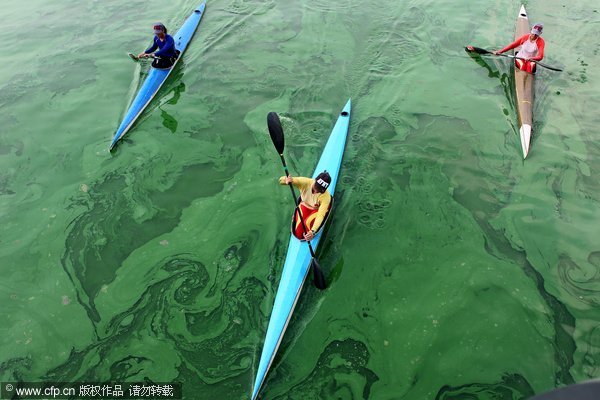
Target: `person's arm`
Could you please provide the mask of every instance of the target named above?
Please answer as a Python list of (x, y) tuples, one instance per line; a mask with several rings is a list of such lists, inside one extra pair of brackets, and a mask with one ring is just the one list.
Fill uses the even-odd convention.
[(165, 39), (165, 44), (160, 50), (155, 53), (155, 56), (160, 57), (164, 57), (165, 54), (168, 54), (174, 52), (175, 44), (174, 39), (169, 34)]
[(321, 226), (328, 212), (331, 201), (331, 196), (329, 192), (325, 192), (319, 196), (320, 205), (319, 209), (315, 215), (316, 215), (314, 222), (311, 229), (313, 232), (317, 232)]
[(529, 59), (532, 61), (540, 61), (542, 60), (544, 56), (545, 42), (541, 37), (538, 37), (537, 41), (538, 51), (538, 55)]
[(513, 42), (502, 49), (495, 52), (496, 54), (500, 54), (512, 49), (513, 49), (521, 45), (525, 42), (529, 36), (529, 34), (527, 34), (520, 37)]
[(156, 40), (156, 36), (153, 41), (153, 43), (149, 48), (144, 51), (145, 54), (148, 54), (154, 52), (158, 47)]
[[(303, 177), (291, 177), (290, 175), (292, 185), (300, 190), (302, 190), (308, 186), (312, 185), (312, 179)], [(282, 185), (287, 185), (286, 178), (286, 176), (283, 176), (279, 178), (279, 183)]]

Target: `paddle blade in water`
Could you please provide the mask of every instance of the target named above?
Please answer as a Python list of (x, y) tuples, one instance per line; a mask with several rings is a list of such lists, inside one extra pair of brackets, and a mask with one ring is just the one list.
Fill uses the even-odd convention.
[(482, 48), (474, 47), (469, 48), (468, 46), (464, 49), (468, 52), (473, 52), (479, 54), (492, 54), (492, 52)]
[(284, 135), (280, 120), (276, 112), (269, 112), (267, 118), (267, 122), (270, 135), (273, 143), (279, 154), (283, 154), (284, 148)]
[(319, 289), (322, 290), (326, 289), (327, 287), (323, 273), (317, 260), (313, 257), (311, 260), (311, 263), (310, 268), (312, 268), (313, 272), (314, 285)]
[(564, 70), (556, 67), (550, 66), (541, 62), (538, 61), (537, 64), (541, 66), (550, 70), (557, 71), (559, 72)]

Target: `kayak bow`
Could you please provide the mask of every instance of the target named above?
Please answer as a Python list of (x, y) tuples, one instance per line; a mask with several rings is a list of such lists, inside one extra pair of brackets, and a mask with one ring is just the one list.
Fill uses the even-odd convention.
[[(298, 240), (294, 235), (290, 235), (290, 240), (280, 282), (278, 288), (269, 322), (252, 394), (252, 400), (256, 399), (283, 338), (285, 331), (290, 320), (295, 306), (308, 273), (311, 257), (307, 242)], [(324, 170), (328, 171), (332, 179), (328, 189), (332, 196), (337, 182), (343, 154), (350, 120), (351, 100), (349, 99), (341, 112), (333, 129), (319, 161), (313, 174), (313, 179)], [(315, 235), (311, 242), (312, 246), (316, 249), (320, 241), (324, 229), (320, 229)]]
[[(519, 129), (523, 155), (524, 160), (528, 155), (532, 130), (533, 97), (534, 93), (534, 74), (529, 73), (521, 70), (515, 66), (514, 68), (515, 74), (516, 105), (519, 123)], [(516, 39), (530, 32), (528, 16), (524, 6), (522, 4), (517, 20), (515, 34)], [(520, 48), (515, 49), (515, 55), (517, 53)]]
[(204, 12), (206, 2), (202, 2), (192, 13), (186, 20), (174, 37), (176, 49), (180, 51), (179, 56), (171, 68), (167, 69), (158, 69), (151, 67), (148, 75), (116, 132), (108, 150), (112, 150), (116, 144), (128, 131), (156, 94), (168, 77), (185, 51), (200, 22)]

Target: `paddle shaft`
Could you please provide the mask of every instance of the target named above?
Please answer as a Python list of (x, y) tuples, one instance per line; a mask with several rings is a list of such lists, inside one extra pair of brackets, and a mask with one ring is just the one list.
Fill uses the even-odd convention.
[[(304, 231), (308, 233), (308, 230), (300, 209), (300, 204), (297, 199), (294, 188), (291, 182), (287, 185), (289, 185), (294, 201), (298, 215), (300, 219), (303, 226)], [(285, 171), (286, 177), (290, 177), (289, 173), (284, 156), (280, 153), (280, 157)], [(308, 246), (312, 257), (315, 258), (315, 253), (310, 242), (311, 241), (307, 241)]]
[(132, 53), (128, 53), (129, 57), (133, 60), (136, 61), (140, 61), (141, 59), (145, 59), (149, 58), (154, 59), (161, 59), (161, 58), (156, 56), (152, 54), (150, 54), (150, 57), (147, 57), (141, 58), (137, 56)]
[[(509, 58), (518, 59), (526, 61), (531, 61), (524, 58), (513, 55), (500, 53), (501, 54), (495, 54), (494, 52), (481, 48), (476, 47), (472, 47), (473, 49), (474, 50), (469, 50), (467, 46), (467, 51), (474, 52), (481, 55), (495, 55)], [(541, 66), (548, 69), (556, 71), (562, 71), (562, 69), (550, 66), (540, 61), (532, 61)]]
[[(275, 112), (269, 112), (267, 116), (267, 123), (270, 136), (276, 150), (279, 155), (287, 177), (290, 177), (286, 162), (283, 155), (284, 151), (285, 143), (284, 135), (282, 126), (278, 116)], [(309, 267), (313, 268), (314, 282), (315, 286), (321, 290), (323, 290), (327, 287), (324, 276), (321, 270), (310, 241), (306, 241), (312, 257)], [(291, 181), (289, 184), (292, 194), (296, 210), (299, 215), (305, 233), (308, 233), (307, 226), (301, 213), (300, 206), (295, 194)]]
[(558, 71), (562, 71), (562, 69), (556, 68), (543, 63), (540, 61), (534, 61), (508, 54), (497, 54), (500, 56), (509, 58), (518, 59), (526, 61), (530, 61), (535, 63), (541, 66), (551, 70)]

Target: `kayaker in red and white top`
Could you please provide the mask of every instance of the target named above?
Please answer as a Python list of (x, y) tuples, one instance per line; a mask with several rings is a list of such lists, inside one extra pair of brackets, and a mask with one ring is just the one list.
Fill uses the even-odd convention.
[(299, 177), (283, 176), (279, 178), (279, 184), (284, 185), (291, 184), (300, 190), (301, 201), (299, 207), (309, 232), (305, 232), (301, 221), (297, 216), (297, 210), (294, 217), (295, 223), (294, 230), (294, 234), (298, 239), (311, 241), (321, 226), (329, 209), (332, 197), (327, 189), (331, 182), (331, 176), (327, 171), (323, 171), (315, 179), (303, 177)]
[(536, 70), (536, 65), (535, 61), (541, 61), (544, 56), (545, 41), (541, 36), (543, 29), (543, 23), (536, 23), (532, 28), (529, 34), (525, 34), (507, 46), (500, 50), (493, 52), (497, 55), (520, 46), (522, 47), (515, 56), (525, 59), (515, 59), (515, 65), (522, 70), (533, 74)]

